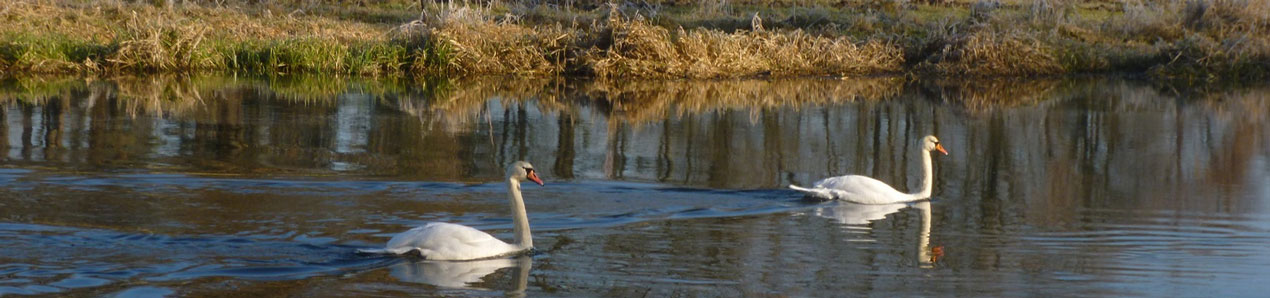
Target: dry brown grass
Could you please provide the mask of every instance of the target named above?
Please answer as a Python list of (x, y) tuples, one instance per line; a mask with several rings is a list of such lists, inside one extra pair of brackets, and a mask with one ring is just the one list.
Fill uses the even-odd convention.
[(696, 78), (741, 77), (765, 75), (784, 76), (898, 72), (902, 63), (902, 51), (898, 46), (878, 41), (857, 44), (844, 37), (828, 37), (809, 34), (799, 30), (785, 31), (763, 30), (761, 26), (756, 30), (727, 33), (710, 29), (679, 30), (674, 34), (662, 27), (652, 25), (640, 17), (626, 18), (614, 12), (605, 26), (595, 29), (602, 34), (597, 40), (611, 41), (609, 46), (588, 51), (582, 58), (590, 71), (600, 77), (617, 77), (628, 76), (661, 78), (684, 77)]
[(1248, 79), (1264, 78), (1270, 76), (1270, 3), (1263, 1), (1231, 0), (1196, 0), (1192, 1), (1166, 1), (1125, 5), (1126, 19), (1108, 21), (1122, 38), (1154, 43), (1158, 56), (1157, 63), (1149, 67), (1149, 73), (1159, 78), (1208, 81), (1223, 78)]
[(780, 76), (899, 72), (902, 60), (901, 49), (895, 45), (880, 41), (857, 43), (843, 37), (831, 37), (809, 34), (801, 30), (759, 30), (730, 33), (709, 29), (671, 30), (655, 25), (640, 15), (627, 16), (615, 6), (611, 7), (607, 19), (589, 24), (526, 26), (514, 18), (493, 18), (483, 7), (461, 6), (442, 6), (433, 13), (426, 13), (421, 21), (404, 26), (399, 31), (424, 35), (423, 39), (436, 44), (451, 58), (444, 69), (461, 74), (541, 74), (582, 73), (601, 77), (694, 78), (744, 77), (765, 75)]
[(6, 18), (0, 20), (11, 31), (35, 30), (60, 32), (74, 38), (103, 41), (110, 40), (137, 28), (126, 28), (129, 22), (135, 22), (134, 17), (142, 19), (147, 27), (157, 25), (163, 26), (196, 25), (202, 29), (214, 29), (207, 32), (209, 36), (234, 40), (260, 40), (293, 38), (299, 36), (345, 41), (383, 39), (385, 31), (397, 25), (370, 23), (319, 15), (307, 14), (302, 11), (283, 12), (286, 8), (242, 5), (210, 6), (191, 4), (171, 9), (119, 0), (111, 0), (84, 2), (27, 0), (15, 0), (0, 4), (0, 10)]
[(609, 78), (719, 78), (785, 76), (851, 76), (902, 73), (948, 76), (1028, 76), (1078, 72), (1147, 72), (1159, 77), (1220, 78), (1263, 78), (1270, 72), (1270, 1), (1238, 0), (1172, 0), (1082, 1), (1064, 0), (979, 2), (958, 0), (951, 4), (933, 6), (902, 1), (716, 1), (684, 8), (679, 1), (621, 2), (617, 5), (580, 1), (571, 6), (539, 2), (494, 1), (427, 6), (415, 21), (399, 7), (415, 5), (413, 1), (390, 1), (391, 12), (376, 13), (360, 8), (307, 1), (260, 1), (188, 2), (169, 8), (123, 1), (20, 0), (0, 3), (0, 72), (83, 73), (111, 74), (145, 72), (245, 71), (255, 73), (294, 73), (317, 72), (379, 76), (408, 73), (432, 75), (582, 75)]
[(561, 26), (532, 27), (524, 26), (512, 19), (497, 20), (488, 14), (487, 8), (458, 5), (434, 10), (423, 14), (421, 20), (407, 24), (397, 30), (404, 35), (422, 35), (436, 45), (435, 49), (448, 52), (448, 63), (442, 68), (447, 71), (462, 74), (511, 74), (532, 75), (553, 74), (563, 72), (563, 66), (560, 60), (574, 32), (565, 31)]
[[(164, 8), (115, 0), (89, 2), (19, 0), (0, 2), (0, 71), (67, 72), (100, 72), (112, 73), (146, 71), (187, 71), (224, 70), (231, 67), (240, 49), (252, 44), (283, 43), (296, 40), (320, 40), (343, 47), (374, 43), (385, 44), (391, 42), (387, 33), (395, 24), (376, 24), (302, 13), (277, 14), (268, 6), (205, 6), (193, 4), (172, 8)], [(349, 69), (351, 65), (339, 64), (333, 69), (321, 69), (327, 71), (365, 72)]]
[[(211, 29), (191, 24), (178, 24), (151, 19), (134, 14), (122, 27), (118, 48), (104, 60), (109, 67), (127, 70), (150, 71), (183, 71), (216, 69), (221, 62), (210, 47), (203, 47), (202, 43)], [(94, 67), (95, 61), (85, 61), (86, 67)]]
[(1065, 71), (1053, 54), (1053, 50), (1035, 38), (1028, 37), (1020, 33), (980, 31), (950, 38), (939, 51), (928, 57), (919, 67), (928, 69), (935, 73), (947, 75), (1010, 76), (1022, 76), (1056, 74)]

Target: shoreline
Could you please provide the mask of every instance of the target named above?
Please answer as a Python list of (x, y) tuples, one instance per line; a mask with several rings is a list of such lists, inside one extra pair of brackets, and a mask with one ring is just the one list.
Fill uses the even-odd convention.
[(292, 5), (235, 3), (221, 6), (186, 4), (165, 7), (110, 1), (87, 3), (69, 0), (21, 1), (0, 4), (0, 75), (37, 74), (120, 75), (124, 74), (230, 72), (261, 74), (315, 73), (368, 76), (572, 76), (596, 78), (676, 79), (897, 76), (929, 78), (1075, 76), (1093, 74), (1140, 74), (1158, 80), (1195, 82), (1270, 78), (1270, 15), (1270, 4), (1253, 1), (1192, 1), (1104, 2), (1044, 1), (1017, 4), (1010, 1), (957, 1), (948, 5), (907, 4), (881, 8), (867, 1), (846, 1), (840, 6), (825, 6), (810, 0), (804, 5), (775, 6), (758, 1), (722, 1), (718, 4), (685, 6), (594, 5), (588, 8), (494, 2), (484, 5), (428, 4), (420, 16), (417, 2), (387, 1), (377, 7), (340, 8), (328, 3), (280, 14)]

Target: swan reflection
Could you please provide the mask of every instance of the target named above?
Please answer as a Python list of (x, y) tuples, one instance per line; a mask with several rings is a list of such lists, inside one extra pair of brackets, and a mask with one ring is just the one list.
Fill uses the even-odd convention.
[(923, 201), (907, 204), (866, 205), (839, 201), (829, 206), (816, 209), (813, 213), (818, 216), (832, 220), (840, 224), (846, 225), (865, 226), (863, 228), (868, 229), (867, 225), (875, 221), (883, 219), (889, 215), (910, 207), (918, 210), (921, 217), (921, 229), (918, 235), (917, 248), (920, 267), (925, 268), (933, 268), (934, 263), (943, 255), (943, 246), (930, 247), (930, 242), (932, 214), (932, 209), (930, 201)]
[(443, 261), (413, 260), (405, 261), (392, 265), (390, 269), (390, 275), (400, 280), (406, 282), (422, 283), (447, 288), (490, 290), (473, 285), (481, 282), (486, 277), (503, 268), (516, 267), (515, 271), (512, 277), (515, 288), (507, 293), (522, 296), (527, 285), (528, 274), (532, 266), (531, 258), (527, 256), (521, 256), (513, 259), (504, 258), (469, 261)]
[(820, 208), (814, 211), (814, 215), (833, 220), (844, 225), (866, 225), (876, 220), (880, 220), (891, 214), (903, 209), (910, 205), (905, 203), (873, 205), (852, 203), (844, 201), (836, 201), (833, 206)]

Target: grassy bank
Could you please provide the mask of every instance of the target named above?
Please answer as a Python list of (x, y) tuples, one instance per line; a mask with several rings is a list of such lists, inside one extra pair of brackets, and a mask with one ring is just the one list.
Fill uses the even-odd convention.
[(906, 74), (924, 76), (1025, 76), (1076, 73), (1145, 73), (1158, 78), (1191, 80), (1256, 79), (1270, 78), (1270, 2), (1250, 0), (1051, 0), (955, 1), (934, 5), (901, 0), (792, 1), (627, 1), (612, 5), (599, 1), (482, 1), (469, 4), (436, 4), (432, 1), (380, 1), (362, 5), (308, 1), (115, 1), (21, 0), (0, 4), (0, 71), (7, 73), (78, 73), (219, 72), (284, 73), (311, 72), (366, 75), (472, 75), (499, 74), (661, 78), (702, 78), (770, 76)]

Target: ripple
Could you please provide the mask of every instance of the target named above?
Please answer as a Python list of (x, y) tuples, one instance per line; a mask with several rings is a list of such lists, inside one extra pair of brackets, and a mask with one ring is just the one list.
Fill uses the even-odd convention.
[(133, 287), (116, 293), (109, 296), (116, 297), (164, 297), (172, 295), (176, 293), (173, 289), (164, 287), (142, 286), (137, 287)]
[(50, 284), (52, 286), (64, 288), (85, 288), (103, 286), (114, 282), (108, 279), (97, 278), (85, 276), (80, 276), (74, 275), (72, 276)]

